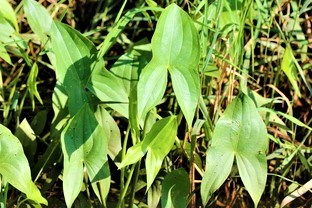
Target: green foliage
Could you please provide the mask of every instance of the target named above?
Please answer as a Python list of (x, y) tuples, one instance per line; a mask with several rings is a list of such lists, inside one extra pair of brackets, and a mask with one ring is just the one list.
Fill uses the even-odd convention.
[(147, 153), (146, 161), (147, 181), (147, 190), (151, 186), (155, 178), (161, 167), (164, 157), (168, 154), (172, 147), (175, 140), (177, 129), (177, 120), (175, 116), (169, 116), (171, 117), (164, 118), (158, 121), (152, 126), (151, 130), (147, 133), (142, 142), (141, 142), (130, 148), (127, 153), (120, 166), (120, 168), (124, 167), (131, 164), (135, 163), (143, 157)]
[(176, 5), (172, 4), (163, 11), (158, 21), (152, 41), (152, 49), (153, 57), (149, 64), (143, 70), (138, 85), (138, 106), (139, 118), (144, 117), (149, 110), (159, 103), (165, 91), (167, 80), (167, 75), (166, 71), (168, 70), (171, 76), (173, 88), (182, 111), (184, 114), (190, 128), (191, 126), (200, 93), (200, 83), (197, 68), (199, 57), (199, 44), (197, 31), (192, 21), (188, 15)]
[(264, 190), (267, 174), (267, 166), (265, 154), (268, 142), (266, 128), (252, 100), (246, 95), (240, 93), (227, 108), (216, 124), (211, 145), (207, 152), (206, 163), (206, 170), (202, 180), (201, 193), (204, 204), (206, 204), (212, 195), (223, 183), (230, 173), (232, 168), (233, 162), (235, 156), (239, 173), (243, 182), (251, 196), (256, 207)]
[(205, 1), (201, 0), (169, 2), (157, 1), (46, 1), (25, 0), (19, 3), (0, 0), (0, 97), (3, 123), (0, 127), (0, 207), (26, 206), (40, 207), (42, 203), (49, 206), (86, 207), (213, 207), (218, 206), (237, 207), (276, 207), (280, 198), (301, 185), (296, 181), (309, 181), (311, 173), (311, 109), (307, 110), (311, 104), (311, 75), (307, 69), (311, 68), (309, 33), (309, 1), (299, 2), (250, 1), (235, 0)]
[(164, 179), (162, 187), (162, 197), (161, 201), (162, 203), (162, 207), (186, 207), (187, 205), (187, 198), (189, 193), (190, 185), (188, 178), (188, 174), (184, 169), (180, 168), (173, 171), (167, 174)]
[(31, 178), (31, 174), (28, 162), (26, 157), (24, 154), (22, 146), (18, 139), (5, 127), (2, 125), (0, 125), (0, 173), (4, 179), (6, 181), (27, 195), (27, 198), (36, 202), (41, 203), (47, 205), (46, 199), (42, 197), (40, 191), (32, 181)]
[(284, 71), (288, 78), (296, 93), (300, 98), (301, 96), (297, 82), (297, 77), (298, 77), (296, 65), (295, 65), (293, 56), (291, 48), (287, 47), (286, 47), (282, 61), (281, 69)]
[(97, 121), (89, 105), (85, 104), (79, 111), (70, 121), (62, 133), (61, 138), (62, 148), (64, 156), (63, 186), (66, 203), (68, 207), (71, 207), (74, 201), (78, 195), (82, 187), (83, 177), (84, 172), (83, 167), (85, 166), (91, 183), (94, 183), (109, 176), (109, 171), (107, 174), (107, 167), (105, 167), (107, 160), (107, 139), (103, 130)]

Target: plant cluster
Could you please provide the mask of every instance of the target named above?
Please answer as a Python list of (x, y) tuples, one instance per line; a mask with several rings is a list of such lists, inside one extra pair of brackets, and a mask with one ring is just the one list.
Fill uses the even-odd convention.
[(1, 207), (190, 207), (277, 207), (283, 198), (298, 188), (298, 195), (303, 199), (300, 206), (307, 206), (312, 202), (302, 189), (311, 189), (312, 156), (311, 151), (311, 97), (312, 93), (311, 53), (311, 18), (308, 13), (312, 7), (310, 1), (264, 1), (260, 0), (170, 1), (161, 0), (117, 1), (85, 1), (81, 0), (61, 1), (46, 1), (24, 0), (19, 3), (12, 1), (0, 0), (0, 83), (2, 119), (0, 126), (0, 202)]

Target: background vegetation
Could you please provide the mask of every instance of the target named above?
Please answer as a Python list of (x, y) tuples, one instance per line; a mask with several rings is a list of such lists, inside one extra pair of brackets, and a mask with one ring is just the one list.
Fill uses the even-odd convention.
[[(254, 1), (155, 0), (106, 0), (66, 0), (19, 1), (0, 0), (0, 98), (1, 104), (0, 153), (0, 207), (64, 207), (68, 206), (79, 207), (184, 207), (252, 207), (255, 203), (259, 207), (279, 207), (282, 199), (312, 179), (311, 133), (312, 87), (311, 55), (312, 51), (311, 1), (258, 0)], [(311, 190), (287, 205), (293, 207), (310, 207), (312, 203)], [(240, 156), (255, 161), (246, 166), (245, 176), (239, 161)], [(225, 138), (231, 138), (243, 146), (229, 150)], [(234, 122), (229, 127), (223, 124), (227, 122)]]

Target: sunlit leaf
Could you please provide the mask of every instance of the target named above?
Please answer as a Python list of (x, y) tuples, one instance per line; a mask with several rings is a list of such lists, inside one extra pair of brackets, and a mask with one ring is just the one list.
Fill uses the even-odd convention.
[(212, 195), (222, 184), (230, 173), (233, 162), (235, 156), (240, 176), (246, 188), (254, 202), (256, 207), (265, 188), (267, 166), (265, 153), (268, 142), (266, 128), (257, 110), (253, 101), (248, 96), (241, 93), (232, 102), (226, 109), (224, 113), (217, 122), (212, 139), (211, 147), (208, 148), (206, 162), (206, 170), (204, 174), (201, 189), (201, 194), (204, 204), (206, 204)]
[(138, 103), (138, 118), (141, 119), (145, 117), (147, 112), (157, 105), (160, 101), (164, 94), (166, 88), (167, 78), (167, 72), (165, 67), (156, 62), (152, 60), (143, 70), (140, 76), (137, 89)]
[(189, 128), (191, 128), (194, 115), (199, 97), (200, 86), (199, 84), (200, 82), (198, 74), (194, 69), (193, 71), (186, 69), (188, 68), (181, 67), (178, 69), (174, 68), (169, 68), (169, 71), (171, 75), (172, 81), (173, 89), (177, 97), (178, 102), (184, 114), (186, 119), (189, 126)]
[(85, 89), (91, 73), (94, 70), (103, 68), (104, 63), (102, 59), (98, 60), (96, 57), (97, 51), (92, 42), (83, 36), (77, 31), (70, 27), (61, 23), (57, 22), (52, 25), (50, 33), (52, 49), (56, 58), (56, 76), (59, 82), (63, 87), (68, 97), (68, 106), (69, 112), (72, 116), (79, 111), (83, 104), (92, 100), (92, 94)]
[(11, 25), (9, 21), (4, 18), (3, 17), (2, 19), (0, 15), (0, 43), (3, 46), (12, 46), (17, 49), (23, 49), (21, 50), (15, 50), (14, 51), (17, 55), (25, 58), (25, 61), (29, 61), (26, 56), (24, 51), (21, 51), (24, 50), (28, 49), (26, 48), (28, 47), (26, 42), (15, 29), (14, 26)]
[(110, 175), (110, 171), (108, 161), (104, 164), (104, 165), (101, 172), (102, 172), (102, 176), (101, 177), (102, 179), (96, 181), (92, 183), (91, 183), (93, 190), (98, 198), (105, 207), (106, 207), (106, 198), (110, 190), (111, 179)]
[(300, 97), (301, 97), (301, 95), (297, 82), (298, 77), (297, 72), (297, 68), (293, 60), (294, 57), (293, 57), (291, 48), (287, 46), (283, 56), (282, 63), (281, 67), (294, 89), (296, 94)]
[(146, 149), (148, 150), (146, 161), (147, 187), (147, 190), (151, 186), (161, 167), (164, 158), (169, 152), (173, 146), (175, 139), (177, 131), (177, 120), (176, 116), (170, 116), (160, 120), (155, 123), (149, 132), (148, 132), (143, 140), (142, 147), (143, 150)]
[[(121, 82), (124, 89), (127, 94), (130, 95), (130, 89), (131, 83), (137, 83), (139, 79), (139, 75), (141, 71), (147, 63), (146, 59), (142, 54), (135, 50), (131, 50), (130, 52), (123, 55), (116, 61), (110, 70), (114, 75), (121, 79)], [(145, 50), (146, 49), (148, 45), (140, 45), (142, 50), (142, 46)]]
[(27, 19), (27, 21), (33, 32), (38, 36), (40, 40), (42, 45), (46, 48), (47, 54), (49, 58), (52, 65), (55, 66), (55, 58), (54, 54), (50, 51), (51, 45), (49, 36), (51, 31), (52, 26), (54, 23), (52, 18), (46, 8), (36, 1), (32, 0), (24, 0), (23, 3), (24, 7), (24, 11), (26, 15)]
[(18, 25), (15, 13), (12, 7), (8, 1), (6, 0), (0, 0), (0, 6), (1, 4), (0, 11), (0, 18), (4, 18), (10, 22), (17, 32), (18, 30)]
[(4, 126), (0, 125), (0, 173), (6, 181), (19, 190), (23, 192), (27, 195), (27, 198), (32, 200), (38, 203), (41, 203), (47, 205), (47, 201), (42, 197), (40, 192), (36, 186), (32, 181), (30, 168), (27, 160), (24, 154), (22, 146), (18, 139)]
[(105, 133), (108, 140), (108, 153), (111, 159), (114, 160), (115, 158), (121, 150), (121, 138), (120, 131), (115, 121), (111, 116), (105, 109), (103, 105), (99, 105), (95, 113), (95, 118), (96, 116), (97, 120), (103, 129)]
[(162, 13), (158, 21), (155, 32), (152, 38), (152, 50), (153, 56), (151, 62), (143, 69), (138, 86), (138, 108), (139, 118), (144, 118), (146, 113), (159, 103), (164, 93), (168, 69), (172, 79), (173, 88), (179, 104), (190, 128), (191, 126), (200, 92), (199, 74), (196, 67), (197, 67), (199, 59), (199, 43), (197, 31), (191, 18), (180, 8), (174, 4), (170, 4)]
[(107, 160), (107, 138), (101, 127), (98, 123), (93, 113), (88, 104), (85, 104), (81, 109), (71, 120), (61, 135), (62, 151), (63, 149), (64, 159), (63, 187), (66, 204), (70, 207), (81, 190), (84, 171), (83, 168), (85, 166), (91, 182), (96, 182), (104, 179), (108, 177), (104, 167)]
[(34, 63), (32, 67), (29, 75), (27, 81), (28, 89), (30, 96), (32, 104), (33, 111), (35, 107), (35, 102), (34, 97), (36, 97), (38, 101), (42, 104), (43, 104), (43, 102), (37, 89), (37, 83), (36, 81), (38, 73), (38, 67), (36, 63)]
[(44, 45), (48, 39), (48, 34), (50, 33), (51, 27), (53, 23), (53, 20), (46, 8), (45, 8), (40, 4), (36, 1), (32, 0), (25, 0), (23, 1), (24, 5), (24, 10), (27, 17), (27, 21), (33, 31), (38, 35)]
[(172, 147), (174, 143), (177, 130), (177, 120), (176, 116), (169, 116), (158, 121), (152, 126), (151, 130), (147, 133), (142, 142), (139, 143), (129, 148), (125, 157), (119, 167), (120, 168), (124, 167), (128, 165), (133, 164), (137, 162), (147, 153), (146, 163), (147, 185), (148, 190), (151, 186), (161, 167), (164, 158), (168, 154)]
[[(310, 130), (312, 130), (312, 128), (302, 122), (298, 119), (290, 115), (283, 113), (279, 111), (275, 111), (275, 110), (263, 107), (259, 108), (260, 113), (261, 112), (265, 112), (269, 113), (273, 115), (278, 115), (282, 116), (293, 123), (299, 126), (306, 128)], [(280, 121), (278, 124), (285, 125), (285, 123), (281, 120), (277, 120)]]
[(128, 118), (128, 102), (129, 102), (127, 93), (124, 89), (122, 84), (122, 80), (116, 76), (112, 73), (105, 69), (97, 69), (92, 72), (90, 79), (87, 85), (87, 88), (103, 102), (110, 107), (115, 110), (119, 113), (127, 118)]
[(35, 132), (34, 131), (28, 122), (26, 118), (24, 118), (17, 128), (15, 132), (15, 136), (19, 139), (23, 147), (25, 154), (29, 160), (30, 164), (34, 163), (33, 162), (34, 157), (36, 153), (37, 145)]
[(105, 54), (113, 45), (116, 42), (117, 38), (120, 34), (125, 28), (128, 23), (132, 20), (136, 13), (140, 12), (140, 10), (136, 9), (132, 9), (134, 10), (129, 10), (113, 27), (112, 29), (106, 37), (104, 41), (101, 45), (99, 51), (99, 55), (101, 59)]
[(214, 192), (221, 186), (229, 175), (231, 171), (233, 164), (234, 158), (234, 154), (231, 150), (231, 149), (225, 151), (223, 147), (222, 147), (213, 146), (208, 149), (206, 157), (206, 166), (204, 175), (202, 180), (201, 187), (201, 196), (204, 204), (206, 204), (211, 197)]
[(5, 47), (0, 43), (0, 58), (1, 58), (5, 61), (11, 65), (12, 65), (11, 59), (9, 54), (7, 52)]
[(146, 147), (144, 150), (142, 147), (142, 142), (139, 143), (131, 147), (127, 150), (127, 154), (126, 155), (122, 161), (119, 167), (120, 168), (122, 168), (129, 165), (133, 164), (137, 162), (146, 154), (147, 150)]

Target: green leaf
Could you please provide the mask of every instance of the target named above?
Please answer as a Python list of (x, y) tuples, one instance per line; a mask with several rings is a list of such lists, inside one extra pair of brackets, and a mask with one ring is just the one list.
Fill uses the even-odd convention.
[(126, 155), (118, 168), (122, 168), (128, 165), (133, 164), (137, 162), (147, 153), (146, 163), (147, 179), (147, 190), (149, 189), (161, 167), (164, 157), (168, 154), (172, 147), (174, 143), (177, 130), (177, 120), (176, 116), (170, 116), (160, 120), (155, 123), (151, 129), (146, 135), (143, 140), (143, 141), (129, 148)]
[(30, 95), (33, 111), (35, 107), (35, 102), (34, 98), (35, 96), (42, 105), (43, 103), (43, 102), (37, 89), (37, 85), (36, 81), (38, 73), (38, 67), (36, 63), (34, 63), (32, 67), (29, 75), (27, 80), (28, 90)]
[(130, 10), (114, 25), (112, 29), (108, 34), (101, 45), (99, 55), (99, 57), (103, 57), (105, 54), (113, 45), (117, 40), (117, 38), (125, 28), (128, 23), (132, 20), (136, 13), (140, 12), (141, 11), (137, 9), (134, 9)]
[(199, 43), (197, 31), (191, 19), (188, 14), (175, 4), (170, 4), (162, 13), (157, 23), (157, 26), (154, 34), (152, 38), (152, 47), (153, 57), (159, 62), (167, 65), (168, 66), (173, 66), (177, 68), (183, 67), (193, 69), (198, 66), (199, 56)]
[(34, 157), (36, 153), (37, 148), (36, 135), (34, 131), (28, 122), (26, 118), (24, 118), (17, 128), (15, 132), (15, 136), (19, 139), (22, 145), (26, 156), (32, 165)]
[(188, 174), (182, 167), (171, 172), (166, 175), (163, 181), (162, 188), (162, 194), (161, 203), (162, 207), (187, 207), (187, 200), (190, 189), (189, 175)]
[(0, 11), (0, 18), (4, 18), (9, 21), (11, 25), (15, 28), (16, 31), (18, 31), (18, 24), (17, 22), (15, 13), (12, 7), (8, 1), (6, 0), (0, 0), (0, 6), (1, 4)]
[(133, 164), (137, 162), (146, 154), (147, 150), (146, 147), (144, 150), (142, 147), (142, 142), (139, 143), (133, 146), (128, 149), (126, 155), (123, 159), (121, 163), (118, 168), (120, 168), (119, 169), (129, 165)]
[(167, 80), (167, 72), (165, 66), (161, 65), (160, 66), (158, 62), (152, 60), (143, 70), (140, 76), (137, 88), (138, 110), (138, 117), (139, 121), (144, 118), (149, 110), (150, 110), (158, 104), (163, 96), (166, 88)]
[(69, 114), (68, 109), (67, 103), (68, 101), (68, 97), (66, 94), (64, 87), (58, 82), (56, 82), (56, 85), (55, 85), (52, 97), (52, 104), (54, 115), (54, 117), (52, 123), (52, 129), (54, 129), (57, 124), (64, 118)]
[(191, 128), (193, 119), (200, 94), (200, 85), (199, 74), (196, 67), (198, 66), (200, 52), (198, 34), (193, 22), (186, 12), (174, 4), (169, 5), (161, 15), (157, 24), (157, 27), (152, 40), (152, 46), (153, 54), (159, 58), (162, 57), (160, 61), (168, 67), (171, 76), (173, 88), (175, 94), (179, 105), (186, 119), (189, 128)]
[(179, 104), (188, 124), (189, 129), (191, 128), (193, 119), (200, 94), (200, 80), (197, 71), (193, 70), (192, 71), (186, 68), (181, 67), (178, 69), (174, 68), (169, 68), (169, 71), (171, 75), (172, 81), (173, 89), (175, 93)]
[(55, 60), (55, 56), (51, 51), (50, 53), (51, 47), (50, 39), (49, 37), (51, 30), (52, 26), (54, 23), (52, 18), (46, 8), (40, 4), (36, 1), (32, 0), (24, 0), (23, 3), (24, 7), (24, 11), (26, 15), (28, 23), (35, 34), (38, 35), (42, 45), (46, 48), (47, 54), (49, 58), (52, 65), (56, 67)]
[[(227, 0), (222, 3), (224, 4), (223, 7), (224, 7), (222, 12), (220, 15), (220, 21), (219, 26), (221, 29), (225, 29), (226, 25), (227, 26), (237, 25), (236, 26), (240, 25), (241, 19), (241, 12), (243, 4), (242, 5), (242, 0), (233, 1), (229, 0)], [(224, 31), (228, 32), (229, 30), (231, 28), (228, 28), (229, 29)]]
[(148, 207), (155, 208), (157, 208), (159, 203), (159, 201), (161, 197), (161, 191), (162, 185), (160, 181), (159, 180), (155, 180), (155, 181), (148, 191)]
[(217, 122), (212, 139), (211, 147), (207, 150), (206, 166), (206, 170), (204, 174), (201, 189), (201, 193), (204, 205), (206, 204), (214, 191), (220, 187), (230, 173), (234, 157), (235, 156), (241, 178), (253, 200), (256, 207), (264, 190), (267, 173), (267, 166), (265, 152), (266, 151), (268, 142), (266, 128), (251, 98), (241, 92), (226, 109), (224, 113)]
[(161, 167), (164, 158), (169, 152), (173, 146), (175, 139), (177, 131), (177, 120), (176, 116), (170, 116), (160, 120), (155, 123), (150, 131), (146, 135), (143, 140), (142, 146), (143, 152), (146, 148), (148, 151), (146, 161), (147, 187), (147, 190), (151, 186), (159, 171)]
[(0, 44), (3, 43), (2, 46), (6, 46), (7, 45), (12, 46), (17, 49), (15, 50), (11, 50), (19, 56), (22, 56), (26, 61), (29, 61), (24, 56), (26, 56), (22, 50), (26, 50), (28, 46), (26, 42), (15, 29), (14, 26), (11, 25), (9, 21), (4, 18), (1, 18), (1, 15), (0, 18)]
[[(131, 83), (137, 84), (137, 83), (139, 79), (139, 75), (141, 71), (145, 66), (147, 62), (146, 58), (140, 53), (135, 50), (131, 50), (131, 51), (121, 56), (114, 64), (110, 70), (113, 74), (121, 79), (121, 83), (124, 89), (128, 96), (130, 95)], [(143, 49), (147, 47), (147, 45), (139, 45), (144, 48)]]
[[(233, 165), (234, 157), (234, 153), (230, 150), (225, 151), (223, 147), (221, 147), (213, 146), (208, 148), (206, 159), (206, 170), (204, 173), (201, 185), (201, 195), (203, 203), (203, 204), (207, 204), (208, 200), (210, 199), (212, 195), (224, 182), (230, 173)], [(215, 138), (214, 136), (213, 139)]]
[(64, 155), (63, 189), (67, 206), (71, 206), (81, 190), (84, 172), (83, 169), (84, 164), (91, 182), (95, 182), (107, 178), (107, 173), (105, 170), (105, 164), (107, 160), (107, 138), (101, 127), (98, 123), (93, 113), (88, 104), (85, 104), (71, 120), (61, 135), (62, 150)]
[(97, 60), (96, 53), (97, 55), (97, 50), (90, 40), (81, 35), (79, 32), (64, 24), (57, 22), (52, 25), (50, 34), (51, 36), (52, 49), (55, 54), (56, 60), (56, 75), (59, 82), (64, 88), (68, 97), (68, 106), (69, 112), (72, 116), (79, 111), (83, 104), (92, 100), (92, 94), (85, 89), (90, 75), (93, 70), (101, 70), (104, 64), (103, 59)]
[(287, 46), (283, 56), (281, 67), (294, 89), (296, 94), (300, 97), (301, 97), (301, 95), (297, 82), (297, 77), (298, 79), (297, 72), (297, 68), (293, 59), (294, 59), (292, 52), (292, 49), (288, 46)]
[(27, 21), (33, 31), (38, 35), (41, 40), (44, 45), (48, 39), (47, 35), (50, 34), (51, 27), (53, 23), (53, 20), (46, 8), (44, 7), (36, 1), (32, 0), (25, 0), (23, 1), (24, 7), (24, 11), (26, 15), (27, 19)]
[(5, 47), (0, 43), (0, 58), (1, 58), (5, 61), (11, 65), (13, 65), (9, 54), (7, 52)]
[(110, 190), (110, 186), (111, 180), (109, 167), (108, 160), (104, 165), (101, 172), (103, 173), (102, 179), (95, 182), (91, 183), (93, 189), (96, 195), (101, 202), (104, 206), (104, 207), (108, 207), (106, 205), (106, 198)]
[(124, 89), (122, 84), (122, 80), (116, 76), (112, 73), (105, 69), (97, 69), (92, 72), (90, 79), (87, 85), (87, 88), (103, 102), (110, 107), (115, 110), (119, 113), (127, 118), (128, 118), (128, 102), (129, 102), (127, 93)]
[(103, 105), (99, 105), (95, 113), (95, 116), (99, 124), (103, 129), (105, 133), (108, 140), (108, 153), (111, 159), (114, 160), (115, 158), (121, 150), (121, 137), (119, 128), (115, 121), (111, 116), (105, 109)]
[[(275, 110), (268, 108), (262, 107), (258, 109), (261, 112), (267, 112), (274, 115), (278, 115), (282, 116), (293, 123), (299, 126), (306, 128), (310, 130), (312, 130), (312, 128), (302, 122), (298, 119), (290, 115), (283, 113), (279, 111), (273, 111)], [(282, 125), (285, 125), (282, 120), (279, 122), (274, 122)]]
[(173, 88), (180, 106), (190, 128), (191, 126), (200, 93), (200, 82), (198, 72), (196, 68), (199, 61), (199, 43), (197, 31), (191, 18), (180, 8), (174, 4), (170, 4), (162, 13), (158, 21), (155, 32), (152, 38), (152, 49), (153, 57), (150, 63), (144, 68), (139, 80), (138, 89), (138, 108), (139, 118), (144, 118), (146, 113), (156, 105), (158, 104), (163, 95), (165, 88), (167, 75), (166, 70), (169, 69), (172, 79)]
[(27, 195), (27, 198), (32, 200), (38, 203), (41, 203), (47, 205), (47, 201), (42, 197), (40, 192), (36, 186), (31, 179), (31, 173), (28, 162), (24, 154), (22, 146), (18, 139), (4, 126), (0, 124), (0, 173), (4, 178), (9, 183), (19, 190)]
[(32, 120), (30, 124), (32, 129), (34, 130), (35, 135), (40, 135), (43, 131), (46, 126), (48, 115), (48, 110), (42, 110), (38, 112)]

